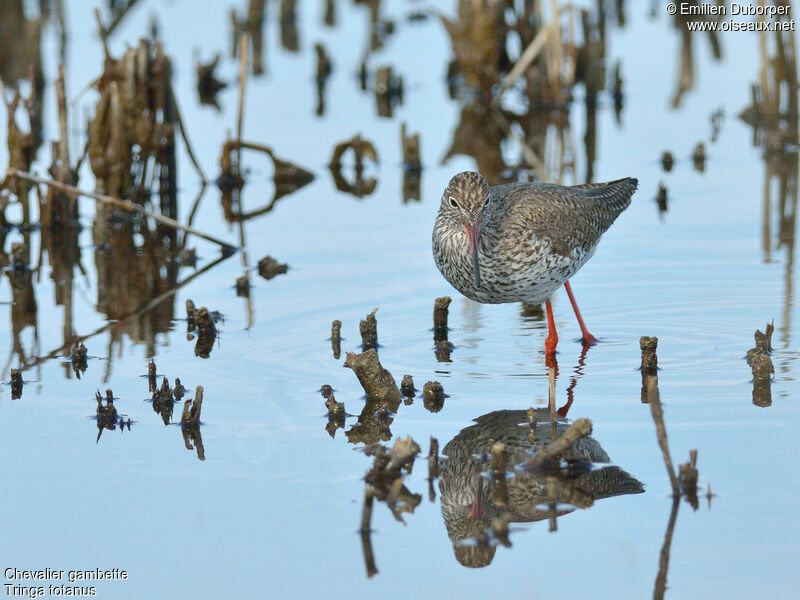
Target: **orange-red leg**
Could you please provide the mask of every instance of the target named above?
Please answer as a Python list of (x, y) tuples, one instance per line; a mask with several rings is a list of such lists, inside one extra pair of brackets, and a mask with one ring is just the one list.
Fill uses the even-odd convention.
[(573, 294), (569, 281), (565, 281), (564, 285), (573, 308), (582, 334), (583, 345), (590, 345), (598, 342), (597, 338), (590, 333), (586, 327), (583, 320)]
[(554, 357), (558, 341), (558, 337), (554, 320), (551, 303), (548, 299), (546, 303), (546, 308), (548, 327), (548, 335), (545, 342), (545, 351), (546, 357)]

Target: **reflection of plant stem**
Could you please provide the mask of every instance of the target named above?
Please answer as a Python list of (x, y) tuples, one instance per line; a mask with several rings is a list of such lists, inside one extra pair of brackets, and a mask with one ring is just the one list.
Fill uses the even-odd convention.
[[(131, 320), (135, 319), (152, 310), (167, 299), (174, 295), (183, 287), (193, 280), (228, 258), (228, 256), (223, 255), (178, 283), (172, 288), (160, 294), (126, 316), (112, 322), (108, 322), (104, 325), (92, 332), (83, 336), (74, 336), (73, 343), (82, 342), (103, 332), (114, 327), (122, 327)], [(64, 350), (63, 345), (46, 355), (38, 356), (24, 366), (28, 367), (38, 365), (51, 359), (61, 356)], [(112, 357), (109, 352), (109, 364)]]
[(360, 531), (365, 562), (368, 578), (378, 573), (371, 543), (371, 533), (370, 526), (374, 496), (369, 486), (366, 487), (362, 515), (362, 521)]
[(65, 193), (90, 197), (121, 209), (140, 213), (172, 228), (179, 229), (220, 245), (226, 251), (237, 249), (230, 244), (215, 237), (180, 223), (169, 217), (149, 211), (134, 202), (80, 189), (76, 187), (50, 179), (45, 179), (17, 169), (9, 168), (6, 172), (6, 179), (13, 178), (19, 178), (53, 187)]
[(679, 486), (677, 477), (675, 473), (668, 445), (666, 429), (664, 423), (658, 388), (658, 380), (657, 376), (647, 376), (647, 395), (653, 418), (655, 422), (658, 442), (661, 448), (665, 465), (667, 469), (674, 497), (679, 498), (680, 494)]
[(653, 596), (654, 600), (659, 600), (663, 599), (666, 589), (667, 575), (671, 543), (680, 503), (680, 497), (676, 495), (673, 499), (671, 511), (661, 550), (659, 561), (659, 569), (656, 577)]

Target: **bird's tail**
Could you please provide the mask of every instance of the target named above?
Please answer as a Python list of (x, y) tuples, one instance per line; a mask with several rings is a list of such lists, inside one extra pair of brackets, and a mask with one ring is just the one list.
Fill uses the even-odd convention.
[(593, 183), (578, 185), (574, 187), (586, 190), (585, 196), (601, 201), (604, 207), (611, 210), (615, 213), (615, 217), (624, 211), (630, 204), (632, 195), (636, 190), (638, 186), (638, 179), (629, 177), (621, 179), (602, 183)]

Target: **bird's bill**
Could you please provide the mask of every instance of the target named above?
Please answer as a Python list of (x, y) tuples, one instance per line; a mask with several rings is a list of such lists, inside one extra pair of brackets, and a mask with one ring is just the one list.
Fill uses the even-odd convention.
[(480, 234), (480, 222), (470, 226), (463, 225), (468, 238), (470, 253), (471, 251), (473, 265), (476, 289), (481, 287), (478, 253)]

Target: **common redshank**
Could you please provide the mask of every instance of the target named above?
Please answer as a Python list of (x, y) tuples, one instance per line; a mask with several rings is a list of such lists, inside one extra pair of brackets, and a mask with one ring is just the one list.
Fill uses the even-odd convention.
[[(571, 446), (570, 452), (572, 472), (544, 472), (517, 468), (554, 441), (549, 409), (534, 409), (537, 426), (532, 430), (527, 410), (504, 410), (494, 411), (474, 419), (475, 423), (461, 430), (443, 449), (444, 457), (440, 463), (441, 508), (448, 535), (453, 543), (457, 560), (467, 567), (484, 567), (492, 561), (496, 546), (492, 544), (469, 544), (467, 539), (491, 528), (492, 518), (501, 516), (513, 523), (533, 522), (548, 518), (549, 512), (540, 506), (554, 500), (558, 503), (556, 512), (559, 516), (573, 511), (578, 498), (584, 499), (584, 509), (595, 500), (621, 495), (640, 493), (644, 491), (642, 483), (621, 468), (608, 464), (610, 459), (597, 440), (590, 436), (582, 438)], [(507, 454), (507, 469), (515, 475), (506, 480), (508, 495), (504, 502), (497, 502), (496, 485), (488, 475), (489, 464), (482, 458), (489, 454), (495, 441), (504, 443)], [(566, 420), (556, 417), (556, 438), (563, 437), (569, 424)]]
[(468, 298), (483, 303), (524, 302), (534, 304), (546, 303), (548, 334), (545, 344), (546, 355), (553, 357), (558, 340), (550, 298), (563, 283), (576, 315), (584, 344), (591, 344), (597, 341), (585, 326), (568, 281), (593, 254), (601, 236), (628, 206), (638, 183), (633, 177), (610, 182), (571, 186), (537, 183), (516, 183), (490, 187), (484, 177), (475, 172), (462, 172), (452, 178), (444, 191), (433, 231), (433, 254), (436, 265), (447, 281)]

